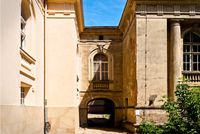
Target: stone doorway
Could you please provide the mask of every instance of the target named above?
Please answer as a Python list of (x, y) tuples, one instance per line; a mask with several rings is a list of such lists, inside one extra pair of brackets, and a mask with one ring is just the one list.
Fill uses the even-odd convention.
[(98, 98), (100, 99), (96, 99), (89, 101), (89, 102), (87, 106), (88, 107), (87, 116), (88, 127), (112, 127), (114, 126), (115, 110), (115, 106), (113, 102), (114, 101), (108, 100), (110, 99)]

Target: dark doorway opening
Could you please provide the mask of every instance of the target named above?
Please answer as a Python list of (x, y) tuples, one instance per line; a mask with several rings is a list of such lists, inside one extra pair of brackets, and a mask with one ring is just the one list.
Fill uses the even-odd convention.
[(104, 99), (100, 98), (102, 99), (97, 99), (91, 100), (88, 104), (88, 109), (87, 118), (88, 126), (91, 127), (112, 127), (114, 126), (114, 122), (115, 106), (113, 102), (114, 101), (112, 101), (108, 99)]

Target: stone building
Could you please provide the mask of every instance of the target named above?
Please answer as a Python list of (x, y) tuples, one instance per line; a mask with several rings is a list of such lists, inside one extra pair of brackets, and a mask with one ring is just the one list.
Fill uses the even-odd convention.
[(176, 85), (181, 77), (187, 78), (187, 83), (191, 86), (200, 86), (200, 0), (127, 0), (119, 25), (115, 27), (108, 26), (104, 27), (85, 27), (84, 22), (82, 4), (83, 0), (1, 0), (0, 3), (0, 45), (0, 89), (1, 93), (0, 110), (0, 132), (3, 134), (9, 134), (14, 133), (19, 134), (38, 133), (61, 134), (78, 134), (80, 127), (86, 127), (94, 124), (99, 116), (99, 123), (102, 117), (109, 120), (107, 125), (116, 126), (122, 125), (133, 132), (142, 121), (151, 120), (157, 123), (163, 123), (166, 119), (165, 113), (161, 108), (163, 96), (174, 99), (174, 93)]

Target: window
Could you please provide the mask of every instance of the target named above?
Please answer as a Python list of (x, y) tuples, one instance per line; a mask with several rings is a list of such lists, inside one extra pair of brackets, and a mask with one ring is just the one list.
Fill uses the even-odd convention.
[(183, 70), (186, 72), (195, 72), (200, 71), (200, 35), (196, 34), (198, 33), (193, 32), (189, 32), (185, 34), (184, 38), (183, 55)]
[(20, 104), (22, 104), (23, 105), (25, 101), (25, 88), (23, 87), (21, 87), (21, 93), (20, 100)]
[(104, 36), (103, 35), (99, 35), (99, 40), (104, 40)]
[(20, 91), (21, 89), (20, 94), (20, 104), (25, 105), (23, 104), (27, 103), (27, 101), (28, 97), (27, 99), (30, 89), (31, 86), (25, 83), (23, 83), (22, 82), (21, 87)]
[(94, 63), (94, 71), (93, 69), (94, 73), (94, 77), (93, 80), (95, 81), (106, 80), (104, 81), (108, 80), (108, 72), (109, 74), (108, 69), (108, 60), (107, 56), (102, 53), (99, 53), (95, 55), (93, 61), (94, 59), (93, 65)]
[(21, 43), (20, 48), (23, 49), (25, 48), (25, 40), (26, 36), (25, 31), (26, 22), (22, 16), (21, 18)]

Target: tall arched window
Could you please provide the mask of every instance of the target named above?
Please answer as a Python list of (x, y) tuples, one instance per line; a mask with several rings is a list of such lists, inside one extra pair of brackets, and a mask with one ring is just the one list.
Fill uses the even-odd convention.
[(102, 53), (99, 53), (95, 55), (93, 60), (94, 68), (93, 66), (94, 71), (93, 69), (94, 73), (94, 77), (93, 80), (96, 81), (104, 80), (108, 80), (108, 76), (109, 72), (108, 69), (109, 71), (108, 66), (108, 57)]
[(183, 55), (183, 70), (186, 72), (195, 72), (200, 71), (200, 35), (197, 34), (197, 33), (190, 31), (191, 32), (187, 32), (184, 36), (184, 40)]

